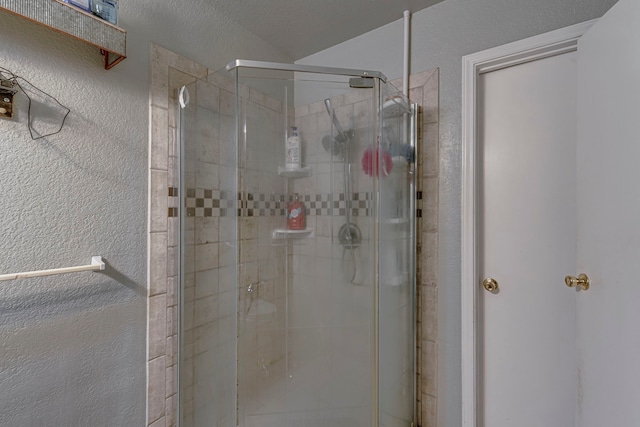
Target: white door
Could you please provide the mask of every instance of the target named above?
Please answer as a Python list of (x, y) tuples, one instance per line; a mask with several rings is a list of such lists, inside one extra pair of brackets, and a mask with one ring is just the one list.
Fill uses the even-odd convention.
[(481, 342), (479, 366), (481, 372), (478, 415), (481, 427), (574, 427), (576, 393), (576, 295), (564, 283), (564, 276), (573, 272), (576, 261), (575, 241), (576, 129), (576, 53), (570, 52), (479, 75), (478, 81), (479, 151), (482, 163), (480, 185), (479, 228), (482, 232), (479, 265), (481, 278), (491, 277), (498, 281), (498, 292), (483, 291), (479, 296)]
[(590, 290), (578, 294), (579, 391), (578, 427), (623, 427), (640, 426), (640, 114), (640, 0), (621, 0), (579, 40), (578, 49), (578, 196), (577, 273), (586, 273), (592, 281)]
[[(506, 83), (532, 65), (542, 66), (546, 59), (485, 75), (480, 81), (484, 114), (479, 118), (482, 162), (480, 201), (480, 246), (479, 273), (497, 278), (501, 290), (497, 293), (483, 292), (479, 298), (479, 378), (478, 425), (484, 427), (530, 426), (543, 427), (627, 427), (640, 425), (640, 166), (640, 1), (621, 0), (579, 40), (578, 65), (564, 85), (546, 81), (537, 89), (528, 86), (545, 75), (542, 67), (518, 83), (495, 91), (492, 79), (504, 73)], [(563, 276), (585, 272), (592, 280), (589, 291), (577, 291), (564, 287)], [(577, 109), (563, 111), (557, 104), (570, 90), (576, 89)], [(511, 110), (491, 113), (496, 95), (511, 105)], [(572, 140), (565, 125), (573, 123), (577, 132)], [(559, 62), (572, 56), (564, 54), (553, 58)], [(528, 123), (519, 121), (523, 112), (530, 118)], [(534, 90), (523, 94), (521, 84)], [(548, 87), (554, 87), (559, 93), (548, 93)], [(538, 143), (532, 151), (531, 137)], [(573, 152), (564, 149), (574, 144)], [(560, 78), (556, 69), (553, 79)], [(545, 104), (546, 97), (554, 102)], [(555, 169), (564, 165), (565, 171)]]

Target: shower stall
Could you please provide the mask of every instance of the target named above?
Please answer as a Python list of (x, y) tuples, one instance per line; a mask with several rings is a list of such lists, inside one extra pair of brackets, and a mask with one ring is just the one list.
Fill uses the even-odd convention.
[[(178, 418), (180, 427), (410, 427), (415, 421), (415, 233), (415, 203), (417, 108), (379, 72), (238, 60), (219, 71), (181, 88), (179, 98), (180, 242)], [(286, 163), (286, 147), (294, 126), (301, 140), (301, 164)], [(290, 226), (288, 208), (296, 196), (304, 206), (304, 228)]]

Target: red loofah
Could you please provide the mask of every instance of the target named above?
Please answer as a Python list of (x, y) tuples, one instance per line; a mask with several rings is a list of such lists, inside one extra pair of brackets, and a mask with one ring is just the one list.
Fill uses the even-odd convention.
[[(362, 167), (366, 175), (373, 176), (378, 176), (378, 171), (380, 163), (380, 150), (376, 148), (374, 156), (374, 150), (370, 146), (364, 153), (362, 160)], [(387, 176), (391, 171), (393, 164), (392, 159), (390, 155), (387, 151), (382, 151), (382, 160), (383, 176)]]

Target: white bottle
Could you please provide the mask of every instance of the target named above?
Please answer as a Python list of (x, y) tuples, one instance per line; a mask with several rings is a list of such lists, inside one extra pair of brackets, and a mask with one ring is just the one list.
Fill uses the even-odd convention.
[(92, 10), (95, 15), (115, 25), (118, 25), (118, 0), (92, 0)]
[(301, 143), (300, 138), (298, 134), (297, 127), (293, 126), (295, 127), (291, 127), (291, 136), (288, 137), (286, 141), (286, 149), (285, 170), (289, 170), (288, 171), (301, 169)]

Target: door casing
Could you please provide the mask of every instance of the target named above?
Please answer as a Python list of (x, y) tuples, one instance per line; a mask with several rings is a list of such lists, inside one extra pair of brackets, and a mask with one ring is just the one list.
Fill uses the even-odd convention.
[(480, 74), (576, 50), (579, 37), (587, 31), (596, 21), (596, 19), (463, 57), (462, 102), (462, 175), (461, 250), (461, 270), (462, 356), (462, 427), (481, 427), (478, 418), (478, 380), (479, 376), (478, 357), (478, 314), (477, 310), (481, 277), (478, 270), (478, 202), (479, 194), (478, 177), (482, 170), (482, 165), (477, 150), (478, 133), (477, 128), (477, 81)]

